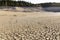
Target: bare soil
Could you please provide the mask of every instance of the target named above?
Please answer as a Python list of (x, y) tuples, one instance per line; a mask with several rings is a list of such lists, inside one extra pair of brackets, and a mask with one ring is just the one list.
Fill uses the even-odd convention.
[(4, 11), (0, 10), (0, 40), (60, 40), (60, 13), (50, 12), (16, 12), (8, 11)]

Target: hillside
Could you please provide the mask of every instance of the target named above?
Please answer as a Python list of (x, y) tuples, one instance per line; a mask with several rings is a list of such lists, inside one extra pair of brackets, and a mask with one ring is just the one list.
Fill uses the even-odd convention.
[(25, 1), (0, 1), (0, 6), (14, 6), (12, 7), (16, 6), (20, 7), (18, 6), (23, 7), (31, 7), (40, 6), (40, 3), (39, 5), (30, 3)]
[(60, 7), (60, 3), (50, 3), (52, 2), (47, 3), (43, 3), (35, 4), (24, 1), (0, 1), (0, 6), (7, 6), (18, 7), (42, 7), (40, 6), (45, 7)]
[(43, 7), (60, 7), (60, 3), (41, 3), (40, 5)]

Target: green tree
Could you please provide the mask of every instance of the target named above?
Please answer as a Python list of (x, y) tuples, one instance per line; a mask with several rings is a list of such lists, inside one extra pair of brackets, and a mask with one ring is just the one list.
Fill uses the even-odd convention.
[(13, 0), (1, 0), (5, 2), (5, 6), (7, 7), (9, 2)]

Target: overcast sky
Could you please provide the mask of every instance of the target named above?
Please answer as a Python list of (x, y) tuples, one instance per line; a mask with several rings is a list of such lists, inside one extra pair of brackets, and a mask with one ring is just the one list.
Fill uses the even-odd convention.
[(21, 1), (25, 1), (33, 3), (40, 3), (51, 2), (60, 2), (60, 0), (23, 0)]

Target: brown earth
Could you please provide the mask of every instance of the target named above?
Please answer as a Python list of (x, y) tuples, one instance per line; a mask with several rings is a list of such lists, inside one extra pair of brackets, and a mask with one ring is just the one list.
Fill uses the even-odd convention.
[(6, 11), (0, 10), (0, 40), (60, 40), (60, 13), (50, 12), (43, 12), (45, 11), (37, 12), (20, 12)]

